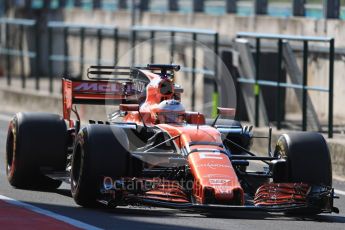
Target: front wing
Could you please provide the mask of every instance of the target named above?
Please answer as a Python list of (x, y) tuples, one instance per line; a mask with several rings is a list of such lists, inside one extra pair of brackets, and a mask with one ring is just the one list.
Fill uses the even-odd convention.
[[(171, 186), (165, 192), (160, 186), (160, 190), (141, 191), (137, 190), (133, 193), (129, 191), (118, 191), (115, 189), (107, 189), (101, 188), (102, 197), (98, 201), (109, 206), (126, 206), (126, 205), (159, 207), (193, 211), (200, 212), (227, 211), (248, 211), (273, 212), (300, 213), (311, 213), (315, 214), (322, 213), (339, 213), (339, 210), (333, 206), (333, 201), (335, 197), (333, 188), (322, 186), (312, 186), (302, 183), (268, 183), (261, 186), (257, 191), (254, 197), (248, 197), (245, 205), (201, 204), (193, 203), (188, 200), (183, 198), (182, 191), (180, 195), (176, 192), (176, 184), (174, 184), (174, 190)], [(174, 191), (174, 193), (169, 194), (169, 191)]]

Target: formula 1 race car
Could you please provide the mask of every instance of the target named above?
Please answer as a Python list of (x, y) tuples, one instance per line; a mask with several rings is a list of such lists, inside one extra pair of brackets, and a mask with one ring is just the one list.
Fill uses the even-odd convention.
[[(313, 214), (339, 212), (333, 205), (334, 193), (332, 186), (332, 174), (330, 154), (325, 140), (321, 134), (309, 132), (286, 134), (279, 137), (275, 150), (271, 151), (271, 129), (267, 138), (269, 143), (267, 156), (258, 156), (250, 151), (254, 136), (251, 127), (243, 126), (237, 121), (223, 118), (235, 115), (236, 109), (218, 107), (218, 116), (214, 119), (206, 119), (202, 113), (186, 111), (181, 102), (182, 87), (174, 83), (174, 75), (181, 67), (177, 65), (166, 65), (150, 64), (145, 67), (90, 66), (87, 73), (88, 80), (62, 79), (63, 119), (59, 115), (43, 113), (17, 113), (9, 125), (6, 154), (6, 165), (8, 180), (13, 187), (24, 189), (57, 189), (63, 181), (70, 183), (72, 196), (77, 204), (89, 208), (103, 203), (111, 207), (133, 205), (172, 208), (202, 212), (229, 210), (243, 210), (277, 212), (296, 214)], [(91, 121), (83, 126), (75, 104), (91, 104), (119, 106), (119, 110), (110, 113), (107, 121)], [(267, 166), (259, 170), (249, 170), (249, 166), (257, 161)], [(76, 119), (70, 119), (74, 112)]]

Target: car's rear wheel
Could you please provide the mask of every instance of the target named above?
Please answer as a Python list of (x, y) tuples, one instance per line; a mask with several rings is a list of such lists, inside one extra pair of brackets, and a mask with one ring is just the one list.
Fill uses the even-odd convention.
[(129, 155), (128, 151), (129, 145), (127, 136), (123, 129), (121, 128), (108, 125), (88, 125), (80, 131), (76, 139), (72, 160), (71, 177), (71, 189), (72, 195), (76, 203), (85, 207), (93, 207), (97, 205), (97, 200), (100, 195), (101, 183), (104, 176), (113, 178), (125, 177), (128, 173), (128, 169)]
[(50, 178), (44, 175), (42, 171), (64, 171), (66, 166), (66, 150), (67, 130), (65, 122), (59, 115), (43, 113), (17, 113), (11, 121), (9, 125), (6, 146), (6, 172), (9, 183), (15, 187), (25, 189), (31, 189), (46, 190), (58, 188), (61, 184), (61, 182)]

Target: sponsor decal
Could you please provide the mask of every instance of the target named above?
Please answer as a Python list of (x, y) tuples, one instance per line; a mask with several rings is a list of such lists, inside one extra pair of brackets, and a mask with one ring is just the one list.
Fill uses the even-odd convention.
[(232, 187), (230, 186), (214, 186), (214, 189), (218, 191), (221, 195), (231, 195), (232, 193)]
[(231, 166), (229, 165), (220, 164), (212, 163), (208, 163), (206, 164), (200, 164), (195, 167), (199, 168), (203, 168), (207, 167), (212, 169), (221, 168), (231, 168)]
[(212, 185), (222, 185), (227, 183), (231, 181), (232, 180), (226, 179), (209, 179), (209, 183)]
[(209, 174), (202, 176), (205, 178), (224, 178), (222, 179), (226, 178), (230, 178), (229, 175), (221, 174)]
[(86, 82), (77, 85), (76, 84), (73, 90), (77, 92), (82, 92), (101, 93), (117, 93), (122, 90), (121, 84), (113, 83), (91, 83)]
[(225, 157), (223, 157), (221, 152), (199, 152), (199, 155), (200, 159), (218, 159), (220, 160), (224, 158)]

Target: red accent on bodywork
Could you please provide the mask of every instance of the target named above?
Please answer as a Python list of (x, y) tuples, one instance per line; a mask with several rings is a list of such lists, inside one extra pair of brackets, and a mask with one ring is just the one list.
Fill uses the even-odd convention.
[(187, 203), (190, 201), (189, 200), (181, 185), (176, 181), (156, 179), (153, 179), (152, 182), (158, 184), (152, 190), (145, 192), (144, 198), (170, 202), (183, 203)]
[(72, 81), (66, 79), (62, 79), (62, 90), (63, 100), (63, 118), (69, 121), (72, 107), (72, 94), (73, 96), (72, 89)]
[(310, 185), (302, 183), (269, 183), (263, 185), (259, 187), (255, 195), (254, 201), (255, 205), (260, 206), (285, 205), (298, 205), (307, 203), (307, 196), (310, 189)]

